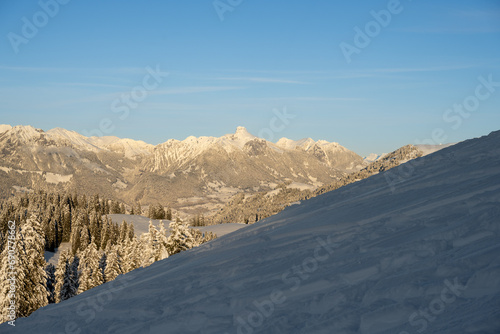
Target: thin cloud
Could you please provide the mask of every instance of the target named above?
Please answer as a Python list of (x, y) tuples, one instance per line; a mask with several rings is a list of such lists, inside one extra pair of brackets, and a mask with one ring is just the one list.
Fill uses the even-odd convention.
[[(358, 101), (365, 100), (364, 98), (350, 97), (317, 97), (313, 96), (307, 97), (308, 96), (304, 96), (302, 97), (282, 97), (272, 98), (272, 100), (301, 101)], [(268, 99), (270, 98), (265, 98)]]
[(466, 69), (475, 67), (475, 65), (452, 65), (448, 66), (425, 67), (407, 68), (383, 68), (367, 70), (370, 72), (379, 73), (397, 73), (420, 72), (428, 72), (445, 71), (461, 69)]
[(190, 86), (186, 87), (179, 87), (157, 90), (149, 92), (152, 95), (169, 95), (190, 94), (194, 93), (215, 92), (224, 91), (237, 90), (244, 89), (244, 87), (230, 86)]
[(277, 78), (255, 77), (220, 77), (222, 78), (217, 78), (217, 80), (221, 80), (240, 81), (252, 82), (269, 83), (276, 83), (295, 84), (309, 84), (309, 83), (301, 81), (285, 79)]
[(146, 65), (144, 68), (136, 67), (110, 68), (85, 68), (63, 67), (30, 67), (14, 66), (10, 66), (0, 65), (0, 70), (4, 70), (22, 72), (79, 72), (89, 73), (90, 72), (102, 73), (123, 74), (133, 74), (146, 73)]
[(496, 33), (500, 32), (500, 27), (488, 26), (478, 26), (472, 27), (467, 27), (452, 28), (446, 27), (437, 27), (433, 28), (427, 27), (413, 27), (409, 28), (397, 29), (397, 31), (401, 32), (412, 33), (435, 34), (483, 34)]
[(129, 86), (123, 85), (106, 84), (98, 83), (91, 83), (75, 82), (67, 83), (57, 82), (49, 83), (49, 84), (54, 85), (59, 85), (67, 87), (89, 87), (110, 88), (117, 88), (124, 89)]

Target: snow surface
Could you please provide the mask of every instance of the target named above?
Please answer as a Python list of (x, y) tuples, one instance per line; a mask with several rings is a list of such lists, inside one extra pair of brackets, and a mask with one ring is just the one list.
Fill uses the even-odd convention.
[[(133, 223), (135, 235), (139, 238), (143, 233), (147, 233), (149, 228), (149, 221), (152, 221), (154, 226), (158, 228), (160, 223), (163, 222), (167, 231), (169, 226), (170, 220), (156, 220), (152, 219), (142, 216), (137, 215), (119, 214), (111, 214), (107, 216), (115, 223), (121, 224), (124, 219), (128, 224)], [(194, 227), (202, 232), (206, 232), (210, 231), (214, 233), (219, 237), (237, 230), (248, 225), (244, 224), (230, 223), (231, 224), (211, 225), (212, 226)]]
[(371, 177), (290, 207), (277, 215), (188, 251), (120, 276), (114, 281), (100, 286), (61, 303), (44, 307), (25, 319), (18, 319), (15, 328), (3, 323), (0, 332), (19, 333), (212, 333), (222, 334), (247, 333), (375, 334), (454, 333), (500, 333), (500, 131), (485, 137), (461, 143)]
[(45, 173), (45, 178), (46, 182), (55, 184), (69, 182), (73, 176), (73, 174), (64, 175), (48, 172)]
[(55, 252), (45, 251), (44, 253), (44, 257), (46, 262), (54, 265), (56, 267), (61, 253), (66, 250), (70, 250), (71, 248), (71, 243), (69, 242), (64, 242), (60, 244), (60, 245), (56, 250)]

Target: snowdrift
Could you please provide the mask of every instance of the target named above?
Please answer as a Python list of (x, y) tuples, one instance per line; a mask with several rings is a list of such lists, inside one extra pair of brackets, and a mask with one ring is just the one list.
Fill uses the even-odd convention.
[(391, 333), (402, 334), (425, 333), (500, 333), (500, 131), (487, 136), (463, 142), (364, 180), (293, 206), (275, 216), (191, 250), (132, 272), (62, 303), (42, 308), (27, 318), (16, 320), (16, 327), (0, 325), (0, 332), (19, 333), (234, 333), (316, 333)]

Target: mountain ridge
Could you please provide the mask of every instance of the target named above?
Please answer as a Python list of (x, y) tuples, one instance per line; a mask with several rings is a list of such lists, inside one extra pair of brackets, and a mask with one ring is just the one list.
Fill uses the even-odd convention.
[[(209, 211), (226, 202), (233, 195), (239, 192), (250, 192), (262, 190), (273, 190), (276, 185), (286, 180), (318, 187), (359, 168), (363, 162), (360, 156), (336, 143), (306, 139), (295, 141), (284, 138), (277, 142), (297, 143), (294, 147), (285, 147), (254, 136), (243, 127), (238, 127), (234, 133), (218, 137), (198, 137), (190, 136), (183, 140), (170, 139), (158, 145), (153, 145), (140, 141), (112, 136), (100, 137), (86, 137), (74, 131), (58, 128), (45, 131), (29, 126), (0, 125), (0, 178), (4, 183), (0, 195), (6, 197), (18, 191), (24, 191), (41, 187), (46, 190), (93, 192), (121, 200), (131, 205), (138, 201), (144, 204), (163, 203), (192, 212)], [(59, 182), (47, 182), (47, 173), (55, 174), (51, 179)]]

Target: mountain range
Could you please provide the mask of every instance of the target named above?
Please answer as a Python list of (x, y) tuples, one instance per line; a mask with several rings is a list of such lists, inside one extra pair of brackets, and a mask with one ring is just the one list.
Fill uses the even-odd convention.
[(140, 141), (109, 136), (103, 137), (86, 137), (73, 131), (57, 128), (46, 131), (29, 126), (0, 125), (0, 180), (3, 185), (0, 189), (0, 196), (6, 197), (15, 193), (40, 189), (51, 191), (68, 191), (86, 194), (100, 194), (132, 205), (136, 202), (146, 205), (158, 202), (189, 214), (214, 210), (237, 193), (273, 190), (281, 183), (288, 182), (314, 188), (333, 182), (346, 174), (360, 169), (363, 165), (363, 158), (337, 143), (320, 140), (316, 141), (309, 138), (296, 141), (285, 138), (273, 143), (252, 135), (243, 127), (238, 127), (234, 133), (218, 137), (189, 137), (182, 141), (171, 139), (158, 145), (153, 145)]

